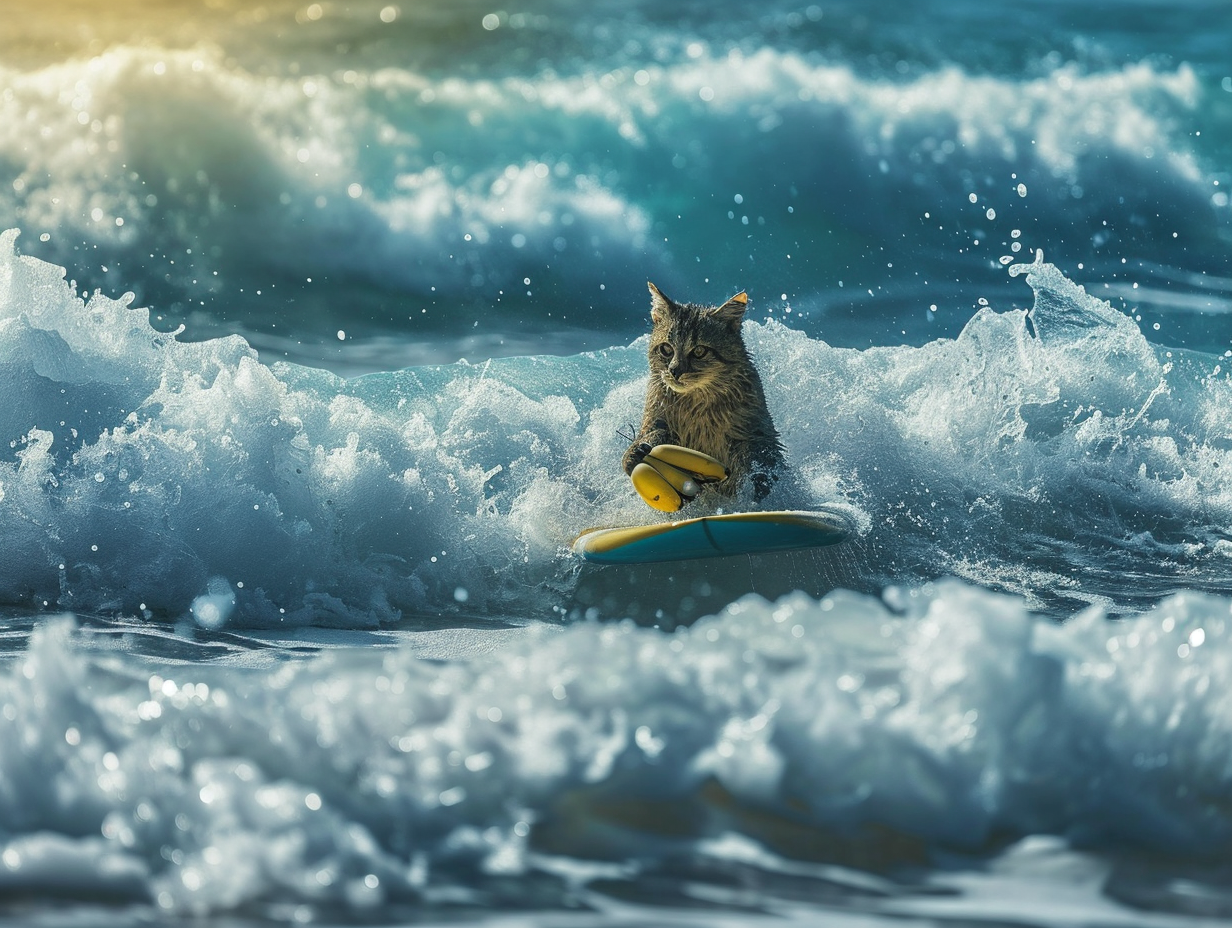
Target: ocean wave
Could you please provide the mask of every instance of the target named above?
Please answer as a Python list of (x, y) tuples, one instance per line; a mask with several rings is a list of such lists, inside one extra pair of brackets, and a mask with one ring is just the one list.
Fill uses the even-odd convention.
[[(647, 276), (676, 281), (723, 267), (749, 285), (810, 299), (819, 291), (887, 272), (882, 243), (899, 241), (937, 261), (970, 262), (971, 239), (1010, 244), (1010, 229), (1091, 258), (1110, 248), (1157, 263), (1181, 243), (1192, 271), (1216, 250), (1228, 214), (1211, 200), (1209, 173), (1177, 126), (1199, 99), (1200, 83), (1192, 69), (1139, 64), (1094, 73), (1066, 63), (1028, 80), (969, 74), (953, 64), (908, 79), (863, 77), (851, 65), (767, 46), (744, 54), (697, 41), (675, 62), (628, 55), (604, 71), (439, 77), (396, 66), (299, 74), (249, 72), (219, 48), (114, 47), (93, 58), (0, 73), (0, 161), (7, 165), (0, 205), (41, 241), (30, 250), (57, 263), (80, 265), (83, 245), (98, 257), (81, 270), (94, 281), (136, 292), (179, 318), (236, 315), (319, 329), (309, 308), (325, 284), (399, 295), (371, 308), (353, 294), (352, 311), (372, 324), (412, 331), (426, 322), (414, 309), (484, 306), (485, 326), (513, 315), (609, 331), (642, 316), (618, 296)], [(1128, 212), (1133, 221), (1102, 224)]]
[[(146, 311), (96, 293), (83, 302), (53, 265), (16, 254), (11, 230), (0, 254), (0, 378), (8, 401), (0, 414), (0, 525), (14, 545), (0, 572), (2, 600), (25, 607), (169, 617), (188, 615), (199, 597), (214, 624), (366, 626), (444, 612), (494, 617), (564, 613), (603, 572), (582, 571), (566, 552), (569, 539), (589, 526), (651, 520), (619, 471), (621, 429), (638, 419), (645, 378), (644, 343), (566, 358), (539, 357), (410, 369), (346, 381), (319, 369), (264, 363), (239, 336), (190, 344), (151, 328)], [(712, 581), (709, 570), (686, 568), (626, 585), (627, 600), (596, 606), (606, 615), (663, 614), (677, 622), (701, 610), (692, 588), (706, 584), (714, 609), (748, 589), (797, 588), (819, 594), (835, 585), (871, 587), (952, 573), (1028, 597), (1040, 609), (1095, 601), (1140, 609), (1176, 585), (1219, 589), (1229, 578), (1232, 452), (1223, 416), (1232, 388), (1222, 358), (1152, 347), (1132, 320), (1082, 291), (1049, 264), (1015, 266), (1036, 292), (1032, 310), (978, 311), (959, 336), (915, 348), (841, 349), (774, 322), (746, 326), (795, 475), (765, 504), (773, 508), (846, 507), (861, 537), (835, 562), (806, 557)]]

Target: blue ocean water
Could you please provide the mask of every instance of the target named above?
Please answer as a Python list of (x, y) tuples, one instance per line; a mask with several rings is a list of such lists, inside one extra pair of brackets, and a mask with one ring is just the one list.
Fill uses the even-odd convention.
[[(474, 3), (210, 3), (7, 10), (0, 40), (0, 293), (0, 921), (24, 924), (264, 923), (557, 925), (966, 924), (1190, 926), (1232, 922), (1232, 713), (1232, 378), (1232, 11), (1221, 1), (992, 4), (535, 2), (514, 10)], [(745, 331), (793, 469), (765, 506), (843, 511), (854, 537), (834, 549), (635, 568), (581, 566), (568, 541), (593, 525), (655, 521), (620, 473), (621, 429), (641, 416), (650, 278), (676, 298), (714, 303), (745, 289), (752, 303)]]

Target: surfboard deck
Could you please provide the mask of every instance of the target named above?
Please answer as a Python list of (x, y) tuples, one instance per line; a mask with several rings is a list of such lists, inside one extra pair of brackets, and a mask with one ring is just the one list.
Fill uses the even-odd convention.
[(573, 553), (587, 561), (609, 564), (637, 564), (794, 550), (831, 545), (843, 541), (850, 533), (849, 522), (839, 512), (818, 511), (778, 511), (720, 514), (655, 524), (591, 529), (578, 536), (572, 544)]

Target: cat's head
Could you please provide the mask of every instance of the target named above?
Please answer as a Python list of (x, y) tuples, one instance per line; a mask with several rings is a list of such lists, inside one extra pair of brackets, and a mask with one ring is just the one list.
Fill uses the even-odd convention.
[(677, 393), (686, 393), (716, 383), (731, 366), (746, 357), (740, 327), (747, 307), (747, 295), (742, 291), (720, 305), (712, 307), (689, 303), (677, 303), (666, 296), (650, 282), (652, 327), (649, 353), (651, 376), (658, 377), (666, 388)]

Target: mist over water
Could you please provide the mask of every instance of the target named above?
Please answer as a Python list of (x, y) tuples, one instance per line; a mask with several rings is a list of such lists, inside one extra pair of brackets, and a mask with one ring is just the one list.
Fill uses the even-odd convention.
[[(625, 925), (989, 923), (1182, 926), (1232, 921), (1227, 714), (1232, 603), (1232, 84), (1222, 3), (951, 3), (593, 4), (209, 3), (0, 9), (0, 632), (0, 921), (459, 924)], [(657, 521), (620, 474), (621, 432), (641, 417), (650, 278), (676, 299), (716, 303), (743, 289), (752, 301), (745, 332), (792, 467), (764, 508), (831, 508), (851, 523), (851, 540), (827, 550), (624, 568), (580, 564), (567, 546), (590, 526)]]

